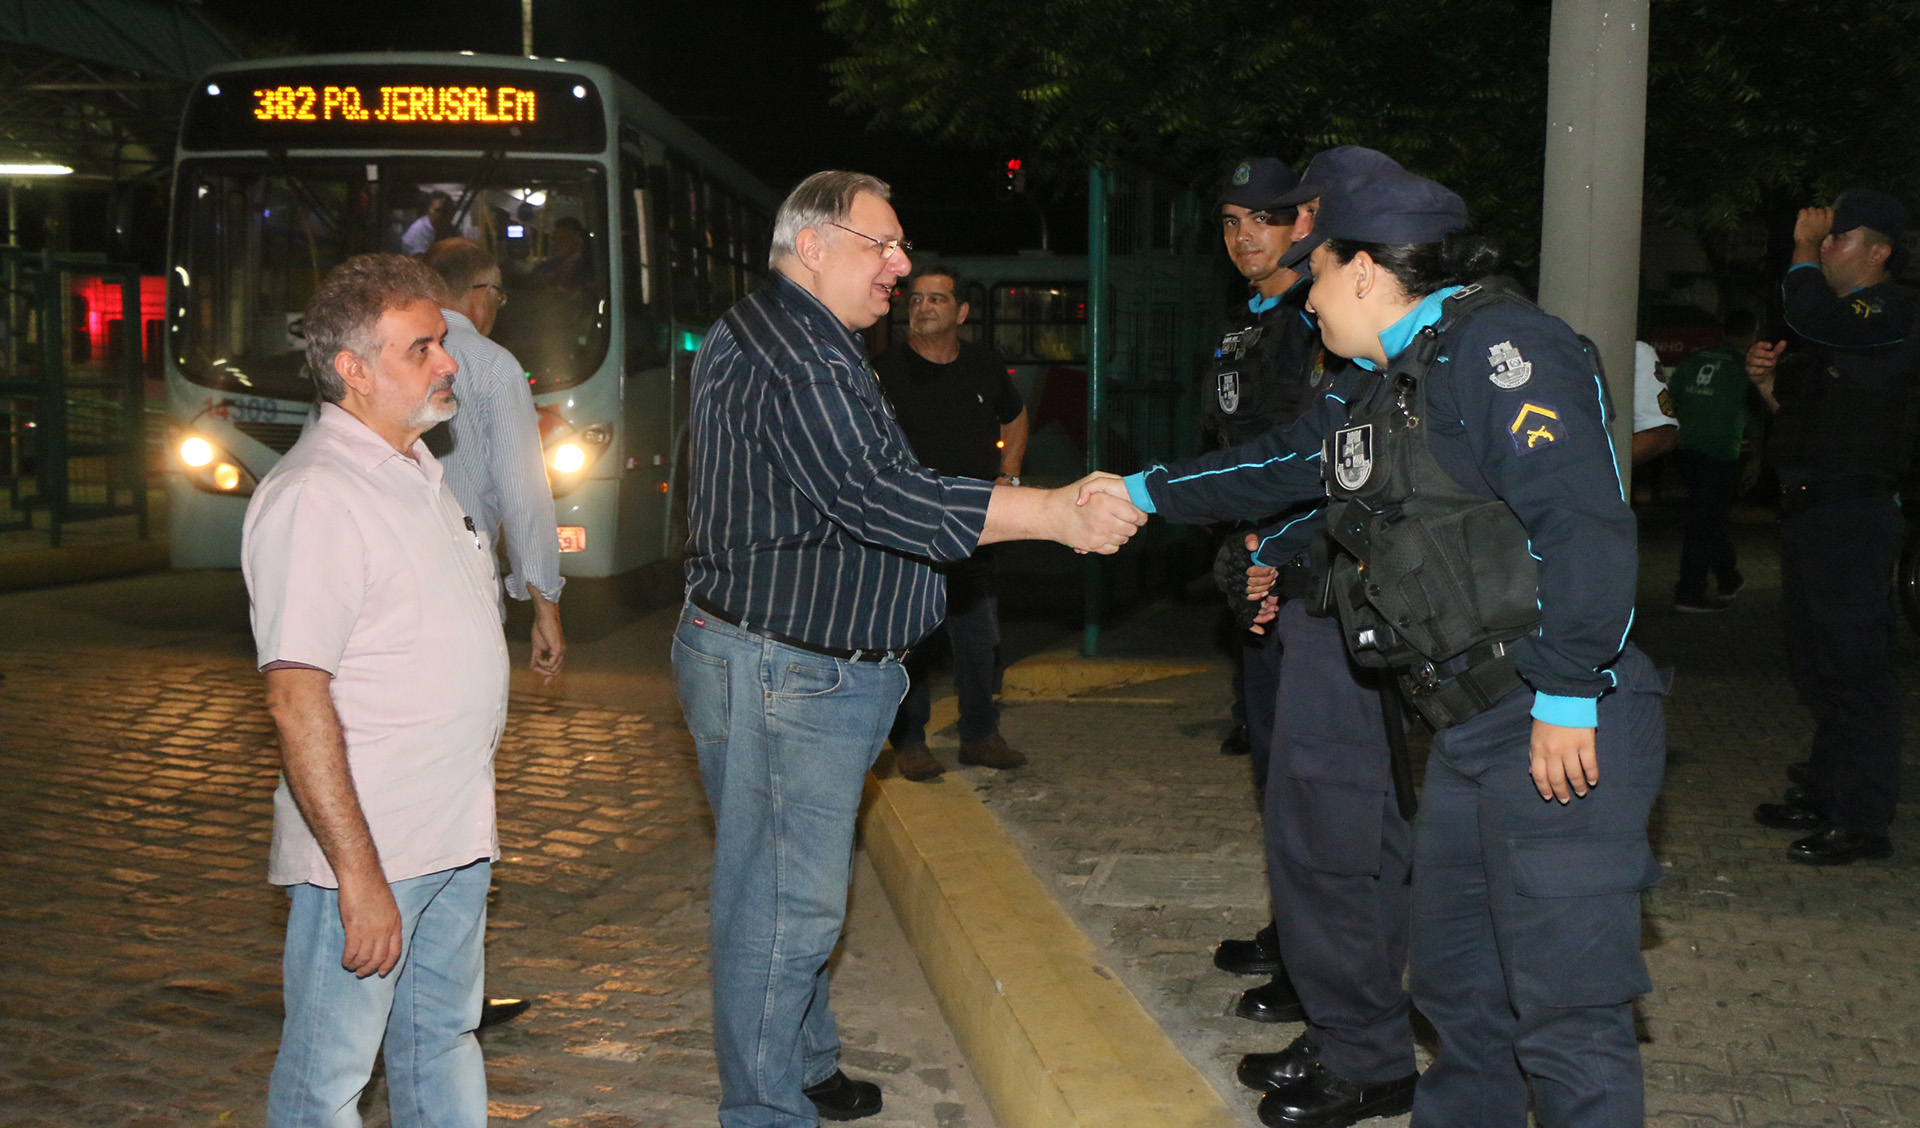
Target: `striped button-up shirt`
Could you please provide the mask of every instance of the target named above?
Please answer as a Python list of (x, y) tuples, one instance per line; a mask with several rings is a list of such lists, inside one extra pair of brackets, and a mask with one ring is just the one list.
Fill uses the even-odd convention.
[(460, 410), (445, 426), (451, 448), (440, 454), (448, 487), (477, 528), (493, 542), (503, 534), (511, 571), (505, 580), (508, 593), (515, 599), (527, 600), (529, 584), (550, 601), (558, 602), (562, 588), (554, 501), (546, 474), (538, 419), (524, 369), (508, 350), (479, 333), (468, 319), (453, 310), (442, 310), (449, 329), (444, 346), (459, 365), (454, 387)]
[(818, 645), (852, 650), (910, 646), (930, 632), (945, 615), (944, 579), (929, 565), (971, 556), (982, 534), (993, 483), (937, 476), (917, 463), (856, 337), (807, 291), (778, 273), (770, 284), (746, 298), (714, 325), (692, 369), (690, 531), (686, 571), (689, 589), (748, 623)]

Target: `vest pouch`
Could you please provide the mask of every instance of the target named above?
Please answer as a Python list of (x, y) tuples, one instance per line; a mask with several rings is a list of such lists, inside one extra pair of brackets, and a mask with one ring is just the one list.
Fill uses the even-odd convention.
[(1372, 527), (1364, 593), (1388, 626), (1410, 647), (1432, 662), (1443, 661), (1484, 642), (1516, 638), (1538, 621), (1537, 572), (1523, 528), (1503, 502), (1489, 501), (1469, 507), (1380, 520)]
[(1337, 552), (1330, 564), (1326, 590), (1332, 613), (1338, 617), (1349, 653), (1356, 665), (1374, 669), (1403, 669), (1420, 658), (1382, 618), (1368, 600), (1363, 567), (1352, 555)]

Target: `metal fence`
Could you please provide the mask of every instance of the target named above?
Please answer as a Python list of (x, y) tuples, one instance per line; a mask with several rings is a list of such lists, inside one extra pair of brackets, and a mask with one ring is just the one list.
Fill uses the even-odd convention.
[[(1089, 180), (1089, 314), (1091, 343), (1087, 402), (1088, 416), (1087, 469), (1135, 470), (1148, 459), (1168, 459), (1196, 453), (1200, 442), (1200, 404), (1194, 377), (1218, 317), (1217, 266), (1198, 197), (1191, 191), (1139, 170), (1094, 165)], [(1138, 571), (1131, 586), (1137, 591), (1151, 585), (1150, 575), (1165, 574), (1185, 537), (1152, 525), (1140, 548), (1127, 557)], [(1095, 556), (1085, 563), (1084, 654), (1095, 655), (1111, 577)]]
[(52, 547), (60, 547), (63, 527), (77, 520), (133, 515), (141, 539), (148, 538), (146, 431), (144, 392), (149, 318), (142, 316), (140, 275), (134, 267), (83, 258), (26, 253), (0, 247), (0, 426), (5, 446), (0, 453), (0, 531), (44, 530)]

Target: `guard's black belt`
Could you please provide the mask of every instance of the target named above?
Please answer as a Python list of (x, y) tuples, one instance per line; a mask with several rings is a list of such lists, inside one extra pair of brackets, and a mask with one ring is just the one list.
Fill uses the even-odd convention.
[(1515, 670), (1507, 643), (1495, 643), (1476, 648), (1436, 666), (1424, 661), (1401, 674), (1407, 700), (1436, 731), (1461, 723), (1487, 710), (1510, 692), (1524, 683)]
[(711, 616), (755, 636), (812, 653), (840, 660), (870, 662), (897, 661), (905, 663), (910, 648), (852, 650), (818, 645), (778, 632), (744, 623), (736, 616), (715, 604), (697, 592), (689, 593), (689, 603)]
[(1785, 516), (1793, 516), (1816, 506), (1836, 502), (1875, 497), (1892, 497), (1896, 492), (1893, 486), (1877, 480), (1854, 478), (1819, 479), (1805, 483), (1782, 486), (1782, 509)]

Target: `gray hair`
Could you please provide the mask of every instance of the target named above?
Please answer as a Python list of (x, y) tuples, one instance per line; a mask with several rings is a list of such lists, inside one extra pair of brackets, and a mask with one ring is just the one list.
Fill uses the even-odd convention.
[(377, 352), (379, 342), (372, 336), (383, 313), (424, 300), (438, 308), (443, 287), (440, 277), (417, 259), (398, 254), (364, 254), (350, 258), (332, 270), (308, 304), (303, 320), (308, 370), (323, 402), (339, 403), (346, 397), (347, 387), (334, 368), (334, 358), (344, 350), (366, 362)]
[(777, 266), (781, 259), (797, 253), (796, 242), (799, 232), (808, 228), (818, 230), (849, 217), (854, 200), (861, 193), (871, 194), (882, 200), (890, 199), (890, 188), (886, 183), (871, 175), (851, 171), (829, 170), (812, 174), (798, 184), (781, 204), (775, 216), (768, 266)]
[(420, 260), (438, 275), (445, 285), (446, 292), (442, 299), (443, 304), (450, 307), (461, 303), (481, 278), (499, 265), (497, 259), (477, 242), (461, 237), (452, 237), (435, 242)]

